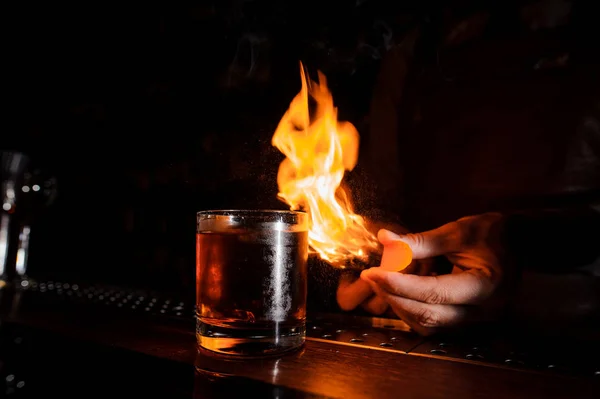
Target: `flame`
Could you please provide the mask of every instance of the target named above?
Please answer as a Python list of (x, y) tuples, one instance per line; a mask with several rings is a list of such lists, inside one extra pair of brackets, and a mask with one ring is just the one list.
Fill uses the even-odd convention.
[[(279, 189), (278, 197), (290, 206), (291, 210), (303, 210), (309, 214), (309, 244), (312, 252), (318, 253), (321, 258), (335, 266), (344, 267), (346, 262), (355, 259), (366, 261), (370, 253), (376, 251), (379, 245), (376, 237), (367, 229), (365, 219), (354, 213), (350, 194), (341, 185), (345, 171), (351, 171), (357, 163), (359, 146), (359, 134), (351, 123), (337, 121), (337, 110), (334, 106), (332, 95), (328, 89), (325, 76), (319, 72), (319, 82), (310, 81), (300, 63), (302, 85), (301, 90), (292, 101), (289, 108), (282, 118), (272, 139), (272, 144), (280, 150), (286, 157), (279, 167), (277, 180)], [(313, 114), (309, 115), (309, 97), (316, 103)]]

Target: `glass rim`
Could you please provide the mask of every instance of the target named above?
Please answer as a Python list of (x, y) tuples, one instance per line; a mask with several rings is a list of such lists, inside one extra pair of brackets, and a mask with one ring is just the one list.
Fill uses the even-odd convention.
[(246, 214), (250, 215), (264, 213), (262, 214), (273, 215), (279, 214), (286, 215), (307, 215), (308, 213), (304, 211), (283, 210), (267, 209), (215, 209), (211, 210), (196, 211), (196, 214), (200, 216), (201, 215), (229, 216)]
[(307, 231), (309, 226), (309, 216), (307, 212), (286, 210), (252, 210), (246, 209), (230, 210), (209, 210), (197, 212), (197, 232), (206, 231), (215, 231), (228, 230), (235, 227), (246, 227), (264, 229), (287, 231)]

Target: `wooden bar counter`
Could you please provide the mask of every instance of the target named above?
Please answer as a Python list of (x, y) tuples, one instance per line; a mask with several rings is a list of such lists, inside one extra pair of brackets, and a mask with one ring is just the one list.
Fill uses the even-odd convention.
[[(446, 337), (424, 339), (412, 334), (401, 321), (341, 315), (313, 315), (308, 326), (308, 338), (303, 350), (277, 358), (257, 360), (228, 360), (197, 351), (191, 314), (173, 318), (166, 312), (133, 312), (89, 300), (88, 294), (81, 295), (81, 300), (64, 299), (60, 296), (78, 298), (76, 294), (42, 294), (25, 290), (6, 290), (0, 291), (1, 324), (0, 369), (8, 397), (36, 397), (55, 394), (65, 397), (88, 397), (160, 395), (167, 397), (248, 397), (406, 398), (526, 398), (543, 397), (586, 398), (598, 397), (600, 380), (595, 346), (581, 350), (574, 348), (573, 343), (538, 341), (549, 355), (558, 354), (562, 356), (527, 358), (518, 345), (481, 337), (478, 342)], [(123, 292), (121, 296), (105, 290), (105, 296), (94, 292), (91, 297), (118, 298), (129, 295), (141, 303), (140, 296)], [(160, 305), (162, 299), (144, 298), (164, 310), (170, 306)], [(176, 302), (176, 310), (185, 311), (183, 302)]]

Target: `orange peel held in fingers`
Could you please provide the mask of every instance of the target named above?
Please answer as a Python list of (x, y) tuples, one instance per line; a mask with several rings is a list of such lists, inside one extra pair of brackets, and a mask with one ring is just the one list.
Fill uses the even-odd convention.
[(384, 270), (398, 272), (403, 270), (411, 264), (413, 257), (412, 250), (408, 244), (400, 240), (393, 240), (385, 243), (380, 267)]

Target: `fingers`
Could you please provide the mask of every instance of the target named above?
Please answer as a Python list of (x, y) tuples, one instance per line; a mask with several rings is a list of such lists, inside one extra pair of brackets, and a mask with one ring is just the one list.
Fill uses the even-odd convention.
[(371, 282), (372, 288), (376, 294), (375, 298), (383, 298), (390, 305), (394, 312), (414, 330), (421, 335), (432, 335), (440, 329), (454, 326), (462, 324), (468, 320), (468, 308), (464, 306), (454, 305), (429, 304), (393, 295), (384, 290), (373, 282)]
[(337, 298), (338, 304), (342, 310), (347, 311), (353, 310), (359, 305), (368, 312), (375, 315), (383, 315), (389, 308), (388, 304), (382, 297), (373, 296), (373, 291), (368, 283), (360, 279), (353, 281), (346, 279), (341, 279), (337, 292)]
[(389, 309), (389, 305), (384, 298), (380, 297), (381, 296), (374, 295), (362, 304), (361, 307), (368, 312), (375, 315), (381, 315), (385, 313)]
[(379, 268), (372, 268), (361, 272), (361, 279), (368, 283), (372, 282), (389, 294), (429, 304), (474, 304), (481, 303), (492, 295), (495, 289), (495, 284), (490, 278), (478, 270), (471, 270), (460, 273), (437, 276), (421, 276), (388, 272)]
[(373, 292), (369, 284), (363, 280), (359, 279), (352, 281), (346, 279), (342, 279), (337, 290), (336, 296), (338, 304), (342, 310), (347, 311), (353, 310), (360, 304), (366, 300)]
[(381, 230), (378, 234), (378, 238), (384, 246), (389, 245), (396, 241), (401, 241), (407, 244), (412, 251), (412, 258), (417, 259), (421, 259), (444, 255), (455, 250), (460, 241), (460, 229), (455, 221), (442, 226), (436, 229), (420, 233), (408, 234), (401, 236), (387, 230)]
[(406, 268), (401, 271), (401, 273), (417, 275), (425, 276), (426, 275), (431, 275), (436, 272), (436, 268), (435, 264), (434, 259), (425, 259), (423, 260), (413, 260)]

